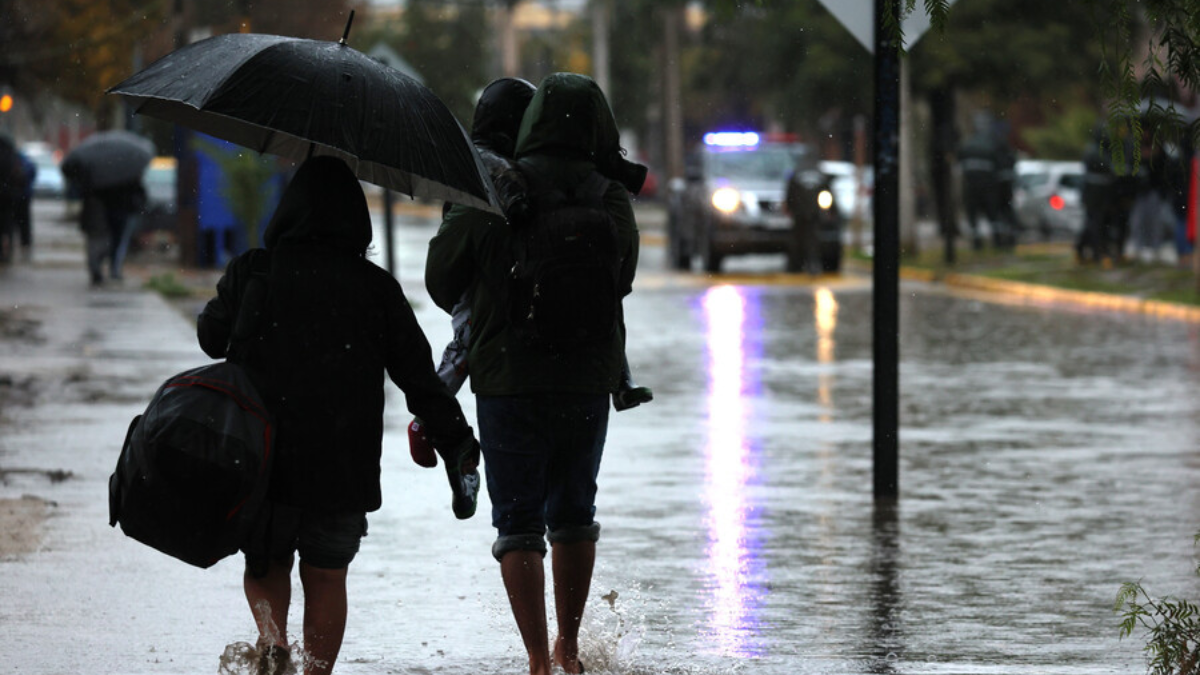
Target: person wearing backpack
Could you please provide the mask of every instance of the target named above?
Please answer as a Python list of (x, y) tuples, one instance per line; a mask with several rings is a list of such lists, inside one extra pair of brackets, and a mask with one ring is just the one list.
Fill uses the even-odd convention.
[[(507, 77), (495, 80), (485, 87), (476, 106), (471, 132), (471, 138), (496, 187), (502, 211), (511, 228), (519, 229), (531, 214), (527, 180), (512, 160), (523, 114), (537, 89), (534, 85), (521, 78)], [(468, 361), (471, 324), (470, 315), (470, 295), (469, 290), (451, 309), (453, 335), (444, 350), (437, 372), (451, 391), (457, 393), (465, 383), (469, 372)], [(626, 358), (618, 389), (612, 396), (614, 410), (627, 410), (654, 399), (650, 388), (635, 385)], [(437, 467), (437, 456), (424, 434), (421, 420), (417, 418), (408, 425), (410, 449), (414, 462), (423, 467)], [(632, 192), (636, 194), (644, 181), (646, 171), (644, 167), (623, 160), (606, 166)], [(443, 207), (443, 217), (447, 215), (452, 205), (448, 201)]]
[[(573, 73), (555, 73), (542, 80), (524, 115), (516, 145), (517, 165), (528, 180), (532, 210), (529, 222), (513, 228), (499, 215), (461, 206), (452, 207), (430, 244), (425, 283), (433, 301), (449, 313), (466, 292), (470, 292), (471, 330), (468, 358), (496, 539), (492, 547), (528, 657), (531, 675), (548, 675), (553, 663), (569, 673), (584, 672), (578, 653), (578, 632), (589, 591), (600, 526), (595, 520), (596, 481), (605, 442), (610, 397), (618, 388), (625, 356), (620, 302), (631, 291), (638, 257), (638, 232), (627, 188), (645, 174), (623, 159), (616, 123), (603, 93), (591, 78)], [(558, 618), (557, 635), (551, 652), (544, 601), (546, 539), (552, 549), (554, 594)], [(590, 260), (576, 245), (580, 241), (594, 247)]]
[(305, 603), (303, 625), (306, 675), (331, 672), (340, 650), (347, 616), (346, 575), (367, 530), (367, 514), (381, 507), (380, 471), (386, 376), (404, 392), (409, 411), (426, 421), (430, 437), (447, 462), (473, 475), (480, 449), (458, 403), (434, 371), (432, 351), (397, 280), (365, 256), (373, 234), (366, 200), (357, 178), (340, 158), (315, 157), (302, 164), (286, 189), (264, 235), (265, 249), (253, 249), (234, 258), (217, 284), (217, 293), (200, 314), (197, 331), (201, 348), (213, 358), (225, 357), (241, 304), (255, 302), (246, 296), (253, 273), (267, 265), (265, 302), (259, 301), (258, 331), (237, 349), (237, 361), (248, 373), (276, 424), (275, 456), (267, 495), (269, 515), (263, 519), (262, 532), (245, 549), (244, 590), (259, 627), (260, 673), (291, 672), (287, 635), (292, 566), (297, 552)]

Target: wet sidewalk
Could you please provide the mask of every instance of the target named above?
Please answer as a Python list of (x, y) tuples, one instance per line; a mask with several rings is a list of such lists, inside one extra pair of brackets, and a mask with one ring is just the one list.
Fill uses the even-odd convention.
[[(254, 625), (242, 595), (240, 559), (232, 557), (207, 570), (193, 568), (139, 544), (108, 525), (107, 485), (130, 419), (141, 412), (160, 383), (174, 373), (209, 362), (196, 343), (194, 324), (178, 309), (141, 283), (162, 269), (131, 259), (124, 283), (89, 289), (84, 264), (82, 239), (73, 223), (59, 221), (55, 204), (36, 222), (34, 260), (0, 268), (0, 599), (0, 662), (5, 672), (52, 674), (216, 673), (224, 652), (237, 653), (241, 641), (254, 641)], [(467, 597), (479, 601), (475, 578), (499, 582), (487, 551), (492, 538), (485, 515), (463, 524), (454, 519), (442, 470), (423, 472), (409, 461), (403, 434), (408, 419), (401, 395), (390, 387), (386, 473), (407, 489), (390, 491), (387, 507), (371, 518), (371, 533), (351, 576), (352, 616), (342, 672), (353, 672), (352, 661), (371, 663), (398, 651), (434, 662), (462, 653), (459, 604)], [(363, 647), (362, 623), (388, 622), (408, 604), (418, 608), (417, 630)], [(498, 640), (473, 640), (465, 658), (511, 656), (512, 637), (503, 631), (503, 619), (492, 622)], [(219, 273), (208, 270), (188, 283), (214, 282)], [(473, 608), (470, 623), (477, 628), (487, 620)], [(473, 541), (470, 556), (458, 550), (464, 540)], [(410, 518), (422, 524), (415, 529), (402, 526)], [(231, 673), (247, 672), (230, 660)]]

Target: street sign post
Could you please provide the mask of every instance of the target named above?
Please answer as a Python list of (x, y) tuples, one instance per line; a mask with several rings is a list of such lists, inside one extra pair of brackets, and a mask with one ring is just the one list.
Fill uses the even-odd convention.
[[(874, 151), (875, 181), (873, 200), (874, 236), (873, 273), (873, 432), (874, 494), (877, 500), (895, 500), (899, 493), (899, 388), (898, 375), (900, 204), (901, 121), (904, 115), (902, 109), (900, 47), (890, 36), (883, 18), (888, 15), (901, 17), (901, 0), (819, 0), (875, 58), (875, 82)], [(917, 10), (902, 18), (903, 43), (906, 48), (914, 44), (930, 27), (931, 20), (924, 10)]]
[(899, 243), (900, 57), (899, 45), (884, 28), (884, 17), (890, 12), (899, 12), (901, 0), (874, 0), (876, 21), (874, 33), (875, 79), (874, 149), (875, 183), (873, 198), (874, 238), (873, 275), (873, 452), (875, 500), (895, 500), (898, 496), (898, 428), (899, 424), (898, 347), (899, 317)]

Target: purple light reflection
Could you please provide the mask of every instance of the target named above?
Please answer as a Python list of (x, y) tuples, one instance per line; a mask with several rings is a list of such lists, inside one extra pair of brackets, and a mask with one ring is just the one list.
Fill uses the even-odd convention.
[(747, 436), (748, 405), (744, 394), (755, 394), (761, 385), (747, 368), (748, 352), (758, 349), (759, 321), (757, 296), (746, 297), (744, 289), (728, 286), (710, 288), (703, 298), (709, 356), (708, 439), (706, 447), (706, 478), (704, 495), (709, 509), (706, 520), (709, 533), (707, 552), (711, 589), (709, 625), (715, 648), (724, 655), (755, 656), (762, 654), (758, 615), (764, 590), (760, 577), (762, 564), (758, 557), (759, 542), (747, 522), (753, 511), (746, 489), (755, 475), (753, 459), (756, 449)]

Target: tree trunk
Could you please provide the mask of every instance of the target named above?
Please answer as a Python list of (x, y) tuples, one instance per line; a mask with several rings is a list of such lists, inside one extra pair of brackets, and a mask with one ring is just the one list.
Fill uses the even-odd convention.
[(915, 197), (916, 186), (912, 145), (912, 111), (910, 89), (911, 79), (908, 72), (910, 59), (902, 55), (900, 59), (900, 126), (899, 207), (901, 238), (901, 252), (904, 257), (914, 258), (919, 255), (920, 247), (918, 227), (916, 216)]
[(663, 99), (666, 166), (668, 178), (677, 178), (683, 176), (684, 155), (679, 51), (679, 33), (682, 22), (683, 7), (671, 5), (663, 9), (664, 48), (663, 53)]

